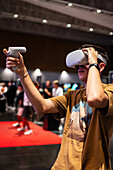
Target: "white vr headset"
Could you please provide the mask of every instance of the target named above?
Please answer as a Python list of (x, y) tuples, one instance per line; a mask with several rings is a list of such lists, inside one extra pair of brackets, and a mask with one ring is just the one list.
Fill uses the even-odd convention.
[[(74, 51), (69, 53), (66, 57), (66, 64), (68, 67), (75, 68), (76, 65), (83, 65), (87, 63), (88, 63), (88, 54), (85, 50), (84, 52), (81, 50), (76, 50)], [(104, 62), (105, 64), (106, 66), (107, 64), (107, 60), (104, 58), (99, 54), (98, 54), (97, 58)]]

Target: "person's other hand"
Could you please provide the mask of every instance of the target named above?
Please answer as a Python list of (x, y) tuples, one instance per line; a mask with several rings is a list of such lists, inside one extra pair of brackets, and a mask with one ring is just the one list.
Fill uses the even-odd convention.
[(98, 52), (97, 51), (96, 52), (94, 48), (90, 47), (89, 48), (85, 48), (81, 50), (83, 51), (87, 51), (88, 53), (88, 62), (89, 64), (98, 63), (97, 56), (98, 56)]

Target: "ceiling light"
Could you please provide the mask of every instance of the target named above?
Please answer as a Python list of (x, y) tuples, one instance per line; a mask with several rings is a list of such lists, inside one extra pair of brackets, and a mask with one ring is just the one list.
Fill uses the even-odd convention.
[(68, 6), (71, 7), (72, 5), (72, 3), (68, 3)]
[(102, 11), (99, 9), (97, 9), (97, 13), (101, 13)]
[(18, 16), (18, 14), (14, 14), (14, 18), (17, 18)]
[(49, 22), (45, 19), (44, 18), (42, 22), (44, 23), (46, 23)]
[(113, 35), (113, 32), (108, 33), (111, 35)]
[(67, 24), (68, 29), (70, 26), (71, 28), (71, 24)]
[(89, 28), (89, 31), (93, 32), (91, 31), (95, 30), (93, 28)]

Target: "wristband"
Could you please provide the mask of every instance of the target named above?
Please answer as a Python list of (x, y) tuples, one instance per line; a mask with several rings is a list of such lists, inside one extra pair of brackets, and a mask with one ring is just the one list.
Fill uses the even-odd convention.
[(28, 72), (24, 74), (22, 78), (18, 79), (18, 81), (20, 81), (25, 78), (28, 74)]
[(89, 65), (89, 69), (93, 66), (95, 66), (98, 70), (99, 72), (100, 70), (99, 65), (96, 63), (91, 64)]

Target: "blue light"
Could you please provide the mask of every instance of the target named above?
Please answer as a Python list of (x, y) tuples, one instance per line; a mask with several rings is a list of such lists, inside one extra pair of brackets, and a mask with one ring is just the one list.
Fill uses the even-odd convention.
[(79, 86), (77, 84), (73, 84), (71, 90), (77, 90), (75, 89)]

